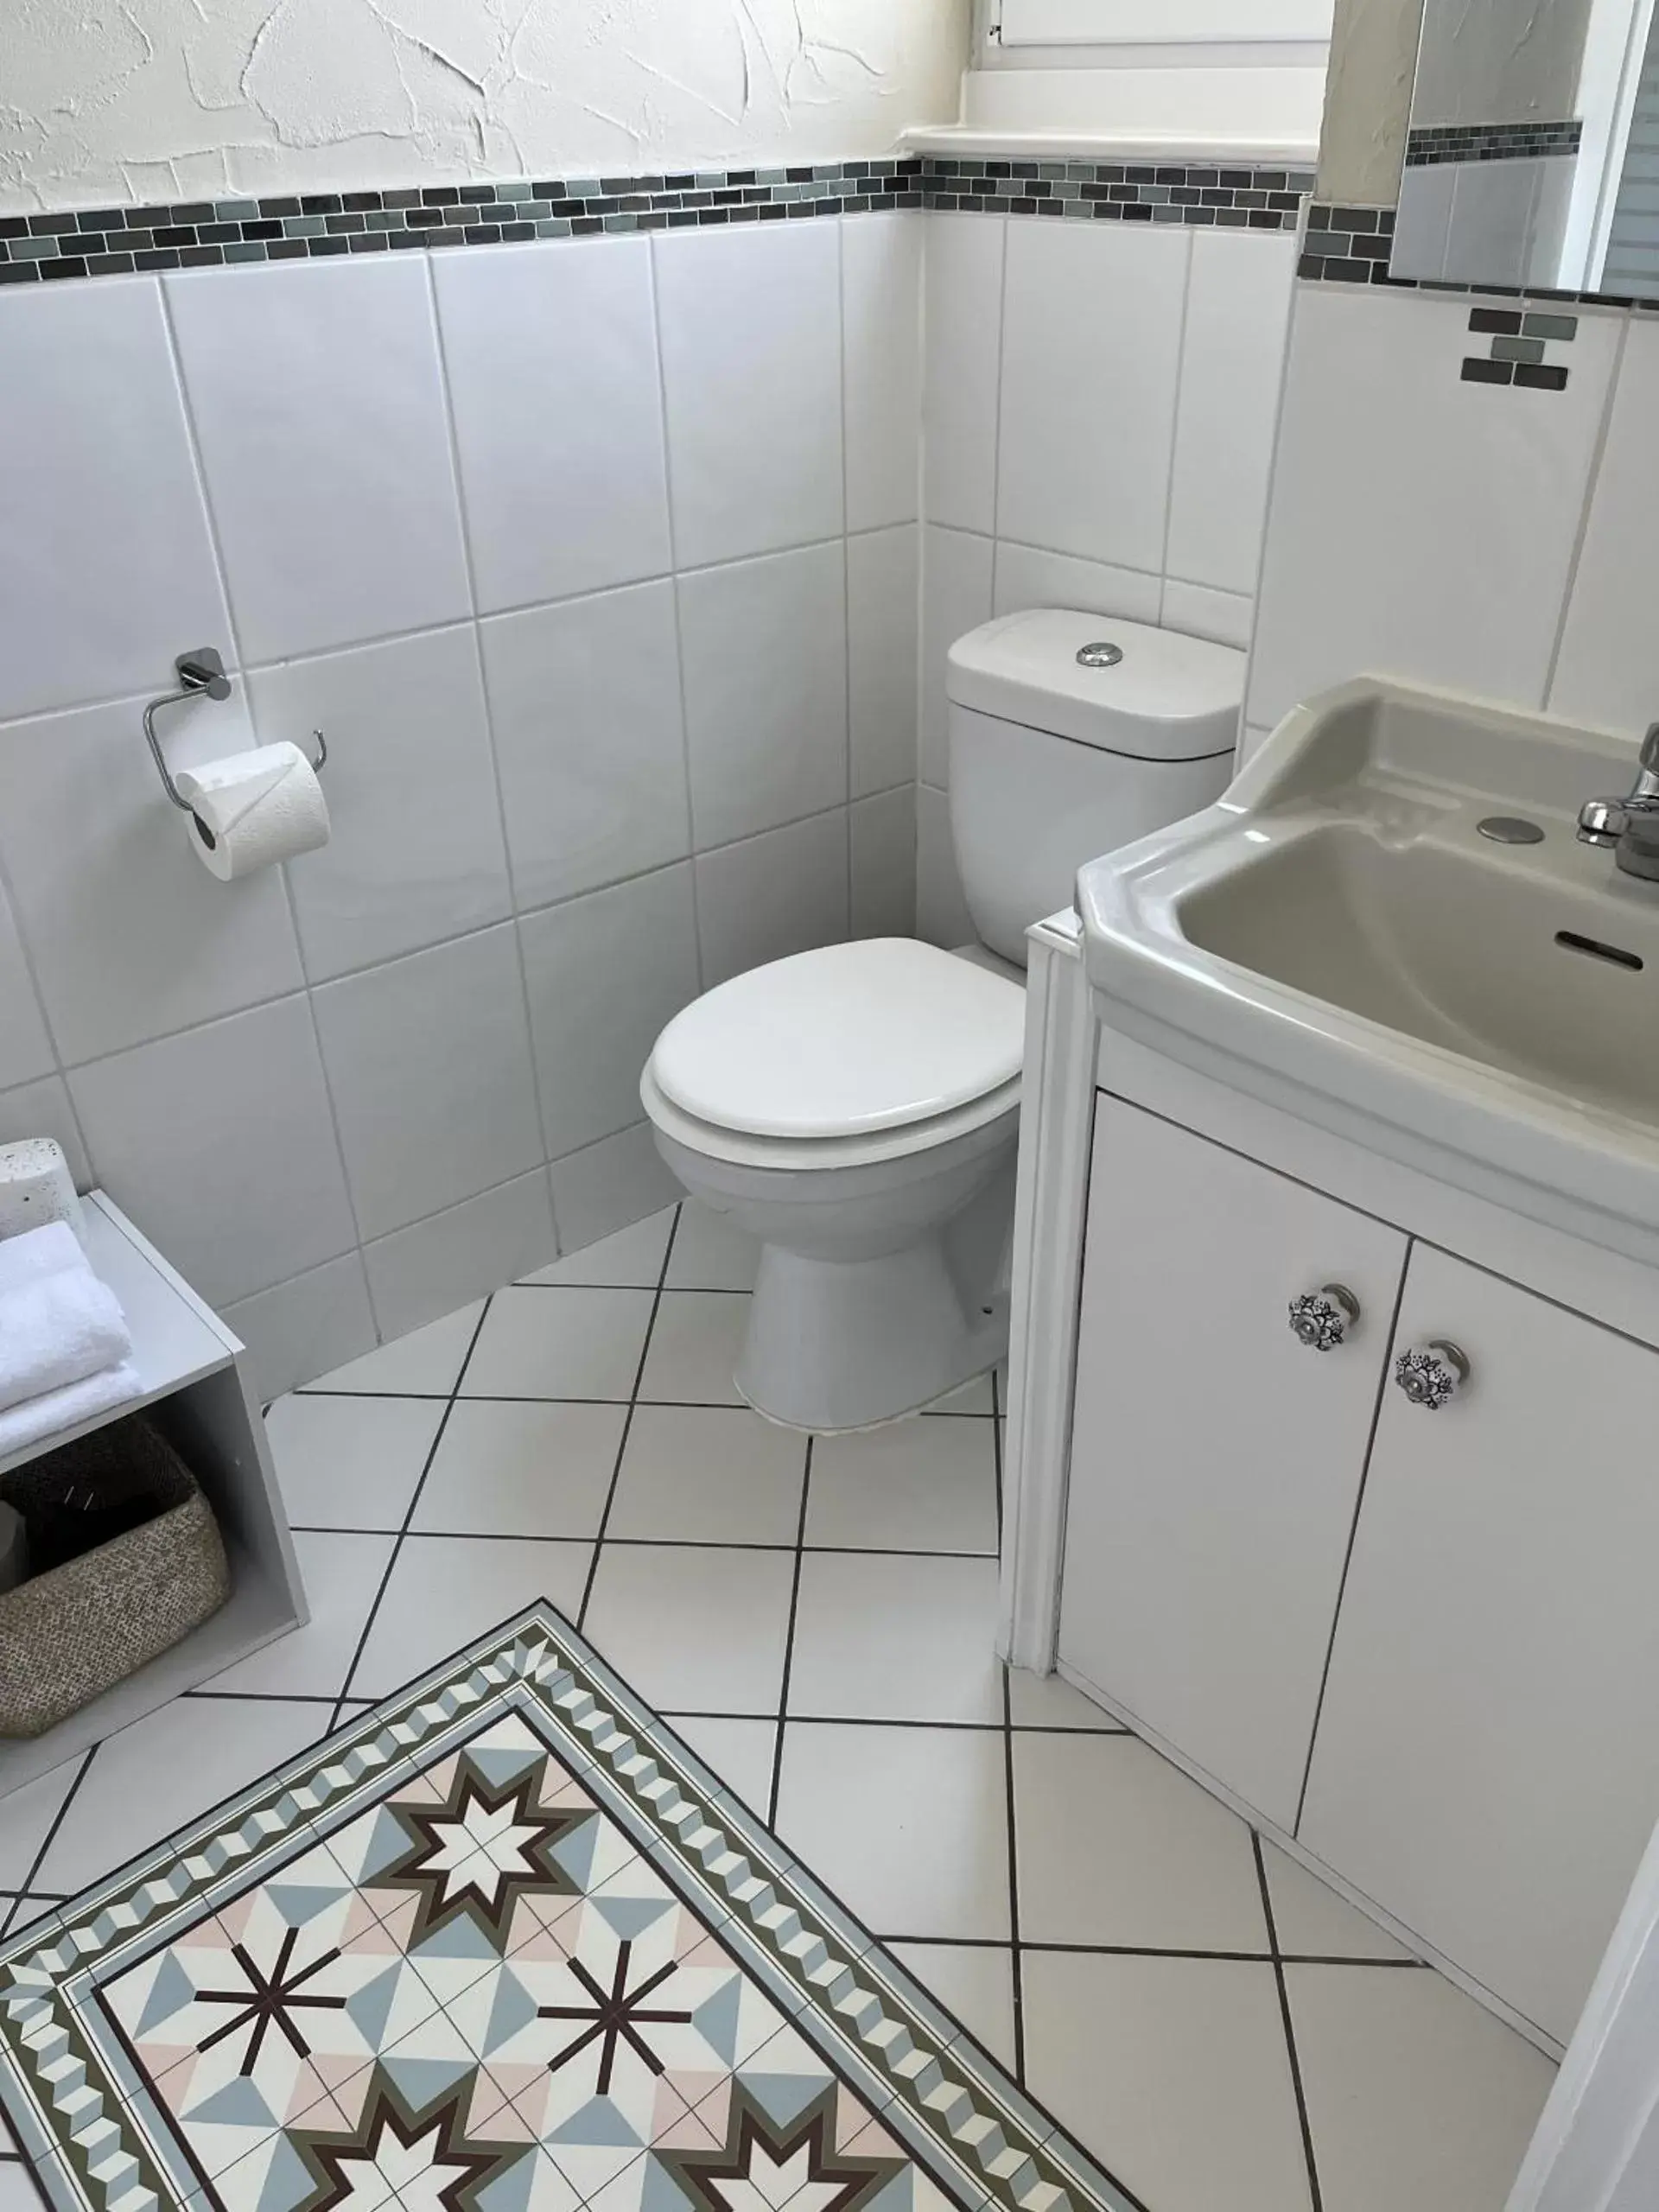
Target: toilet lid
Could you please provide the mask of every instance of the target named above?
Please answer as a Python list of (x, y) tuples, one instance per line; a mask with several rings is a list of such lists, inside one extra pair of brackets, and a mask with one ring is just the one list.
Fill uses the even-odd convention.
[(657, 1043), (650, 1070), (664, 1096), (690, 1115), (728, 1130), (791, 1138), (832, 1137), (899, 1127), (948, 1112), (1007, 1083), (1020, 1071), (1026, 995), (1019, 985), (934, 946), (908, 939), (881, 939), (832, 946), (774, 962), (715, 988), (671, 1021)]

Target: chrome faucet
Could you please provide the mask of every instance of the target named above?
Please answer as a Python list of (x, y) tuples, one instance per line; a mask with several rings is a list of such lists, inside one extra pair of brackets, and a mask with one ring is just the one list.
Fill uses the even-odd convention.
[(1650, 725), (1640, 749), (1638, 774), (1632, 790), (1624, 798), (1600, 798), (1590, 800), (1580, 809), (1578, 824), (1579, 841), (1595, 847), (1613, 849), (1617, 868), (1640, 879), (1659, 882), (1659, 724)]

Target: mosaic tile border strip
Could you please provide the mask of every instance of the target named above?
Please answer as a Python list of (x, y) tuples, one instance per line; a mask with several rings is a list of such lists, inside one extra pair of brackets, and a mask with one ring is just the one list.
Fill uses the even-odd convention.
[(399, 250), (448, 248), (884, 212), (921, 204), (923, 162), (918, 156), (806, 166), (541, 180), (208, 200), (0, 217), (0, 284), (317, 258)]
[(537, 180), (218, 200), (0, 216), (0, 286), (211, 267), (298, 262), (403, 250), (430, 250), (887, 212), (911, 208), (1182, 225), (1282, 233), (1295, 231), (1313, 171), (1287, 167), (899, 157), (804, 166)]
[(1582, 120), (1573, 118), (1551, 122), (1490, 123), (1412, 130), (1408, 135), (1406, 167), (1415, 167), (1577, 155), (1582, 140)]
[(1298, 273), (1302, 281), (1377, 285), (1400, 290), (1473, 298), (1488, 298), (1659, 312), (1659, 301), (1626, 295), (1536, 287), (1520, 288), (1392, 276), (1389, 270), (1397, 213), (1393, 207), (1362, 206), (1314, 201), (1310, 205)]
[(1224, 165), (1214, 162), (1143, 163), (1083, 160), (1020, 161), (929, 156), (923, 177), (923, 205), (931, 210), (1122, 221), (1281, 232), (1296, 230), (1303, 201), (1314, 188), (1314, 171), (1281, 165)]
[(552, 1607), (537, 1603), (342, 1732), (304, 1753), (0, 1948), (0, 2101), (56, 2212), (172, 2212), (214, 2205), (132, 2062), (102, 1993), (114, 1980), (218, 1915), (222, 1927), (287, 1869), (384, 1814), (385, 1804), (491, 1726), (517, 1717), (686, 1907), (961, 2212), (1134, 2212), (1133, 2203), (642, 1703)]

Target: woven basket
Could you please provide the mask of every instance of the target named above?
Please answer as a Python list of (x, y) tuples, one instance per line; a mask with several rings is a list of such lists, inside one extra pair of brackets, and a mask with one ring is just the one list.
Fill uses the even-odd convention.
[(0, 1738), (36, 1738), (183, 1639), (225, 1603), (231, 1586), (220, 1532), (194, 1477), (159, 1432), (143, 1416), (130, 1416), (0, 1478), (0, 1499), (24, 1514), (51, 1505), (72, 1490), (93, 1485), (100, 1495), (154, 1510), (152, 1517), (93, 1550), (45, 1572), (0, 1596)]

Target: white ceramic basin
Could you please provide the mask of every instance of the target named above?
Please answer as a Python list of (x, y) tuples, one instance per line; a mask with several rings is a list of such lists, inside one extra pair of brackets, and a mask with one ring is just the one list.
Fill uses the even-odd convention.
[[(1659, 1262), (1659, 889), (1618, 874), (1611, 855), (1578, 843), (1575, 817), (1585, 798), (1627, 791), (1635, 773), (1635, 741), (1365, 679), (1323, 696), (1290, 715), (1215, 807), (1084, 868), (1077, 883), (1088, 971), (1112, 1024), (1196, 1066), (1454, 1183), (1637, 1257)], [(1546, 833), (1533, 845), (1491, 842), (1476, 826), (1492, 816), (1522, 817)]]

